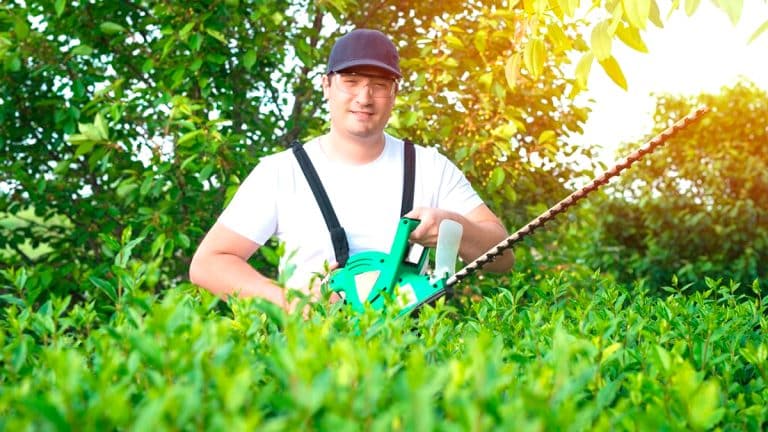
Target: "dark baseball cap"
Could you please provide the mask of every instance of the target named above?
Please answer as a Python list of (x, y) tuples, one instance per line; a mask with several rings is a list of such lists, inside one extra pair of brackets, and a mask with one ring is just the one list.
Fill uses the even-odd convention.
[(400, 78), (402, 77), (399, 66), (399, 57), (396, 47), (388, 37), (380, 31), (368, 29), (356, 29), (336, 40), (330, 54), (326, 73), (338, 72), (354, 66), (370, 66), (377, 67)]

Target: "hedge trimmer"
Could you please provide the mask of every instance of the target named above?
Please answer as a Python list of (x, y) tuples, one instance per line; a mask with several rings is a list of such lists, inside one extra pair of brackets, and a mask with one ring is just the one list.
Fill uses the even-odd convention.
[(637, 150), (585, 186), (577, 190), (461, 269), (454, 273), (460, 240), (462, 234), (461, 225), (454, 221), (444, 220), (439, 227), (438, 240), (435, 249), (435, 263), (433, 272), (427, 272), (428, 249), (409, 243), (409, 235), (420, 224), (419, 219), (401, 218), (389, 253), (370, 251), (352, 255), (344, 266), (331, 274), (328, 283), (331, 290), (342, 293), (345, 301), (355, 312), (362, 312), (368, 304), (375, 310), (383, 309), (389, 298), (401, 307), (400, 315), (416, 311), (425, 304), (431, 304), (439, 298), (451, 294), (454, 285), (492, 261), (525, 237), (609, 181), (642, 157), (660, 147), (678, 132), (697, 120), (709, 110), (705, 107), (700, 107), (676, 122)]

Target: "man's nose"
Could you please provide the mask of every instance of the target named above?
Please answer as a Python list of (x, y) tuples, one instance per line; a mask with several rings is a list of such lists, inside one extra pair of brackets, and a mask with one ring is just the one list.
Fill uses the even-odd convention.
[(369, 102), (372, 98), (373, 87), (371, 83), (367, 83), (361, 87), (358, 92), (355, 99), (364, 102)]

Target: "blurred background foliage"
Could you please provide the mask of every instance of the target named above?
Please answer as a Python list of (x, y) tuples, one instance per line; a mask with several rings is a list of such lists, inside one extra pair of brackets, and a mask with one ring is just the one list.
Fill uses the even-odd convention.
[[(580, 132), (590, 110), (574, 101), (594, 60), (620, 85), (626, 85), (620, 68), (609, 52), (612, 38), (641, 51), (644, 47), (638, 31), (646, 22), (661, 26), (656, 0), (642, 10), (616, 8), (616, 1), (598, 2), (610, 18), (592, 28), (590, 41), (583, 40), (585, 22), (576, 19), (572, 1), (408, 1), (294, 0), (155, 2), (76, 2), (42, 0), (33, 2), (14, 1), (0, 8), (0, 234), (3, 296), (24, 285), (17, 298), (31, 305), (55, 295), (72, 295), (75, 301), (113, 297), (126, 285), (156, 292), (184, 280), (193, 250), (243, 179), (262, 156), (279, 151), (294, 139), (306, 140), (325, 131), (327, 118), (319, 83), (333, 39), (355, 26), (375, 27), (391, 35), (400, 48), (405, 76), (389, 131), (439, 149), (458, 164), (512, 232), (571, 192), (572, 184), (603, 169), (594, 159), (594, 148), (571, 145), (569, 137)], [(642, 278), (664, 285), (674, 274), (692, 282), (703, 274), (748, 282), (766, 275), (766, 152), (765, 94), (746, 82), (714, 95), (701, 95), (693, 100), (672, 95), (660, 97), (656, 119), (659, 130), (701, 101), (716, 108), (706, 120), (591, 201), (563, 217), (518, 247), (518, 271), (536, 274), (554, 270), (605, 271), (627, 280)], [(269, 275), (275, 261), (274, 244), (251, 261)], [(484, 280), (487, 287), (505, 283), (503, 276)]]

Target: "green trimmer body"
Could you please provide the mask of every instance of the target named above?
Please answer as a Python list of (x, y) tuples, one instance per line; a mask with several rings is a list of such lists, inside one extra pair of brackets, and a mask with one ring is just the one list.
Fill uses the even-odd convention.
[(384, 309), (388, 297), (394, 299), (395, 304), (402, 308), (400, 314), (409, 313), (416, 307), (443, 293), (446, 277), (435, 278), (426, 273), (429, 256), (429, 249), (409, 243), (409, 236), (419, 224), (420, 220), (409, 218), (402, 218), (398, 224), (394, 240), (388, 254), (377, 251), (362, 252), (351, 256), (344, 267), (333, 272), (329, 280), (329, 287), (334, 291), (342, 294), (347, 305), (357, 312), (363, 312), (366, 303), (376, 310)]

